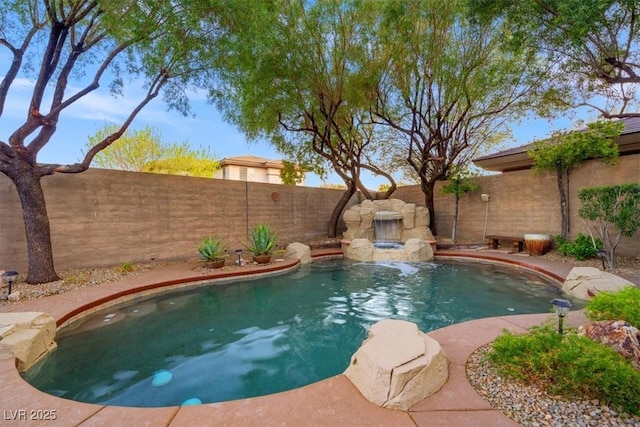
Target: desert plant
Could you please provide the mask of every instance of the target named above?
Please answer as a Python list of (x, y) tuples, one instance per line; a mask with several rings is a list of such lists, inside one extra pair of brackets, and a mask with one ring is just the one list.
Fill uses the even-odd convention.
[[(615, 268), (615, 252), (622, 236), (632, 237), (640, 227), (640, 184), (636, 183), (626, 184), (589, 188), (585, 188), (579, 191), (578, 195), (582, 205), (579, 211), (579, 216), (585, 220), (591, 221), (592, 225), (603, 242), (610, 268)], [(617, 237), (612, 237), (612, 228), (617, 229)], [(592, 237), (591, 227), (585, 222)]]
[(120, 266), (118, 267), (118, 271), (121, 273), (128, 273), (133, 271), (134, 270), (134, 266), (132, 262), (128, 261), (126, 262), (125, 262)]
[(556, 236), (556, 242), (558, 246), (558, 252), (564, 255), (570, 256), (580, 261), (590, 258), (596, 257), (597, 253), (597, 250), (601, 250), (604, 248), (602, 240), (598, 238), (593, 240), (588, 236), (583, 235), (582, 233), (578, 233), (576, 239), (572, 242), (561, 237), (560, 235)]
[(267, 224), (258, 224), (252, 228), (249, 245), (244, 246), (251, 252), (253, 256), (266, 255), (271, 254), (276, 247), (277, 237), (277, 233)]
[(592, 321), (609, 320), (624, 320), (636, 328), (640, 328), (640, 289), (634, 286), (629, 286), (617, 292), (603, 292), (599, 293), (589, 301), (585, 309), (587, 315)]
[(571, 398), (598, 399), (605, 404), (616, 407), (635, 415), (640, 414), (640, 372), (636, 369), (622, 356), (610, 348), (572, 332), (562, 336), (550, 327), (533, 327), (529, 334), (518, 335), (506, 331), (494, 341), (492, 350), (488, 356), (501, 375), (517, 379), (526, 383), (534, 383), (553, 394), (558, 394)]
[(227, 246), (222, 243), (222, 239), (217, 236), (211, 236), (207, 237), (204, 237), (201, 245), (196, 245), (198, 251), (201, 259), (205, 261), (218, 261), (224, 259), (226, 256)]

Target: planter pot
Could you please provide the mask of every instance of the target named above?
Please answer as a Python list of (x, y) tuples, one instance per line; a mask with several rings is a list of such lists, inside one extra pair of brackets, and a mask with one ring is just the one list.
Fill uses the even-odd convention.
[(267, 255), (261, 255), (253, 256), (253, 260), (259, 264), (264, 264), (270, 262), (271, 258), (271, 255), (269, 254)]
[(544, 234), (524, 234), (524, 243), (527, 250), (531, 255), (542, 255), (548, 252), (551, 248), (553, 244), (553, 236)]
[(225, 261), (224, 259), (220, 259), (220, 260), (209, 261), (205, 262), (205, 266), (208, 268), (220, 268), (224, 266), (225, 265)]

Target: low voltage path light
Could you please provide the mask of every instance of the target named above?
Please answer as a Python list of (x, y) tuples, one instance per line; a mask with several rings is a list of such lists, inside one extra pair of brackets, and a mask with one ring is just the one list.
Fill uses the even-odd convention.
[(607, 259), (607, 252), (603, 250), (596, 250), (597, 256), (601, 259), (602, 263), (602, 269), (605, 270), (606, 270), (605, 263), (605, 259)]
[(570, 310), (573, 305), (572, 305), (571, 301), (564, 299), (554, 298), (551, 302), (558, 317), (558, 331), (561, 335), (563, 332), (563, 321), (564, 317), (568, 314)]
[(6, 295), (11, 295), (12, 291), (12, 285), (19, 273), (16, 271), (7, 271), (2, 274), (2, 278), (7, 281), (8, 285), (8, 294)]
[(243, 265), (242, 264), (242, 249), (238, 249), (236, 250), (237, 258), (236, 264), (239, 266)]

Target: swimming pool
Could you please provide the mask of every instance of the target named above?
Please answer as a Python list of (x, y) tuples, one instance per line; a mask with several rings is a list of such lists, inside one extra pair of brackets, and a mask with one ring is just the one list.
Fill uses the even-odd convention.
[(287, 275), (175, 292), (111, 308), (83, 319), (77, 328), (59, 333), (58, 349), (45, 360), (25, 373), (25, 379), (37, 388), (60, 397), (87, 402), (127, 406), (166, 406), (230, 400), (268, 394), (299, 387), (342, 372), (346, 369), (350, 357), (360, 345), (370, 325), (385, 318), (405, 319), (417, 323), (424, 332), (471, 319), (500, 315), (548, 312), (550, 300), (561, 292), (552, 282), (526, 271), (494, 265), (448, 262), (426, 263), (358, 263), (346, 261), (324, 261), (313, 263)]

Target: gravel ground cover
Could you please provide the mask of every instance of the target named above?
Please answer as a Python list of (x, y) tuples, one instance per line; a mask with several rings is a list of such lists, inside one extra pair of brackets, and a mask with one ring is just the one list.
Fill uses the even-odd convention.
[(485, 355), (491, 349), (490, 344), (479, 349), (471, 355), (467, 361), (466, 370), (469, 381), (475, 389), (486, 401), (512, 419), (525, 426), (537, 427), (546, 426), (556, 427), (569, 426), (600, 426), (604, 427), (611, 426), (640, 427), (640, 417), (618, 412), (597, 400), (570, 400), (557, 396), (552, 396), (535, 386), (525, 384), (501, 377), (491, 363), (485, 360)]

